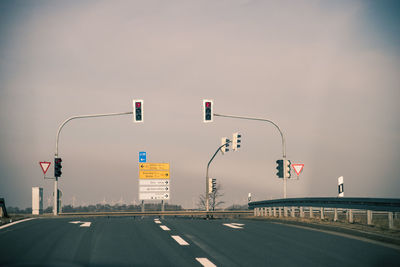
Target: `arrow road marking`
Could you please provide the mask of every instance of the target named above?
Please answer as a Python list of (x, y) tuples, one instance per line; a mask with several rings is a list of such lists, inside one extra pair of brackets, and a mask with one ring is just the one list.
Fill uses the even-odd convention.
[(206, 258), (196, 258), (196, 259), (199, 263), (205, 267), (216, 267), (216, 265)]
[(91, 223), (92, 222), (82, 222), (84, 223), (79, 226), (81, 227), (90, 227)]
[(231, 228), (239, 229), (243, 229), (243, 227), (241, 227), (245, 224), (240, 224), (233, 223), (229, 224), (222, 224), (224, 225)]
[(185, 245), (189, 245), (189, 243), (188, 243), (183, 239), (179, 236), (177, 235), (172, 235), (171, 237), (179, 244), (183, 246)]
[(77, 224), (81, 224), (80, 227), (89, 227), (91, 226), (91, 222), (74, 221), (72, 221), (68, 223)]

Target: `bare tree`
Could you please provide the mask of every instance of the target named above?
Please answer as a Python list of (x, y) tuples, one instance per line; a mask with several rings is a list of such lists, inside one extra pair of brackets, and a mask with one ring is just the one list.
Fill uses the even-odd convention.
[[(226, 202), (219, 200), (224, 195), (222, 192), (222, 188), (221, 184), (218, 184), (217, 182), (215, 191), (214, 191), (210, 194), (209, 195), (209, 210), (216, 211), (214, 210)], [(203, 210), (206, 206), (206, 200), (205, 195), (200, 195), (199, 198), (198, 205), (199, 209)]]

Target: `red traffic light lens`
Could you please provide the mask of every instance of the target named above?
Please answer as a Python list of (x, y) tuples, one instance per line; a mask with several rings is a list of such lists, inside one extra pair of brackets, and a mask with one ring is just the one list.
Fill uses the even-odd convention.
[(211, 102), (205, 102), (206, 107), (209, 108), (211, 107)]
[(141, 102), (137, 102), (135, 103), (136, 107), (136, 108), (140, 108), (141, 106)]

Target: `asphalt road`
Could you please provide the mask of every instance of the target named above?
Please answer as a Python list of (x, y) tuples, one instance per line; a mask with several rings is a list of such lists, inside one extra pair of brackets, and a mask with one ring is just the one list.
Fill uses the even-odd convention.
[(143, 219), (128, 217), (98, 217), (94, 218), (58, 218), (36, 219), (23, 222), (0, 229), (0, 266), (216, 266), (400, 266), (400, 250), (377, 243), (339, 235), (292, 226), (262, 221), (238, 220), (210, 220), (175, 218), (160, 219), (148, 218)]

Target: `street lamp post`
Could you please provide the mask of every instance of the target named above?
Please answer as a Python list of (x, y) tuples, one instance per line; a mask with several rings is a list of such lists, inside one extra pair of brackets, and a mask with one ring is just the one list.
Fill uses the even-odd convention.
[(217, 154), (221, 149), (221, 148), (225, 146), (231, 142), (229, 139), (226, 143), (218, 147), (218, 148), (210, 160), (207, 165), (206, 178), (206, 192), (205, 196), (206, 198), (206, 202), (205, 207), (206, 205), (206, 210), (208, 213), (209, 209), (209, 181), (208, 183), (209, 177), (209, 167), (211, 163)]
[[(277, 124), (270, 120), (262, 118), (249, 117), (230, 115), (216, 114), (214, 113), (213, 115), (218, 117), (222, 117), (238, 119), (250, 120), (261, 121), (267, 122), (272, 124), (276, 127), (279, 132), (281, 136), (282, 148), (282, 153), (284, 162), (286, 162), (286, 148), (285, 139), (283, 133)], [(287, 179), (286, 174), (284, 174), (283, 181), (283, 197), (286, 198), (287, 194), (287, 188), (286, 190), (287, 184)]]
[[(74, 119), (89, 118), (98, 117), (115, 116), (133, 114), (133, 112), (122, 112), (120, 113), (111, 113), (99, 114), (85, 115), (73, 116), (68, 118), (63, 122), (60, 125), (57, 132), (56, 137), (55, 154), (55, 158), (58, 158), (59, 154), (58, 155), (58, 150), (59, 136), (61, 131), (65, 124)], [(58, 215), (58, 207), (57, 203), (58, 199), (58, 177), (55, 177), (54, 186), (54, 200), (53, 213), (54, 215)]]

